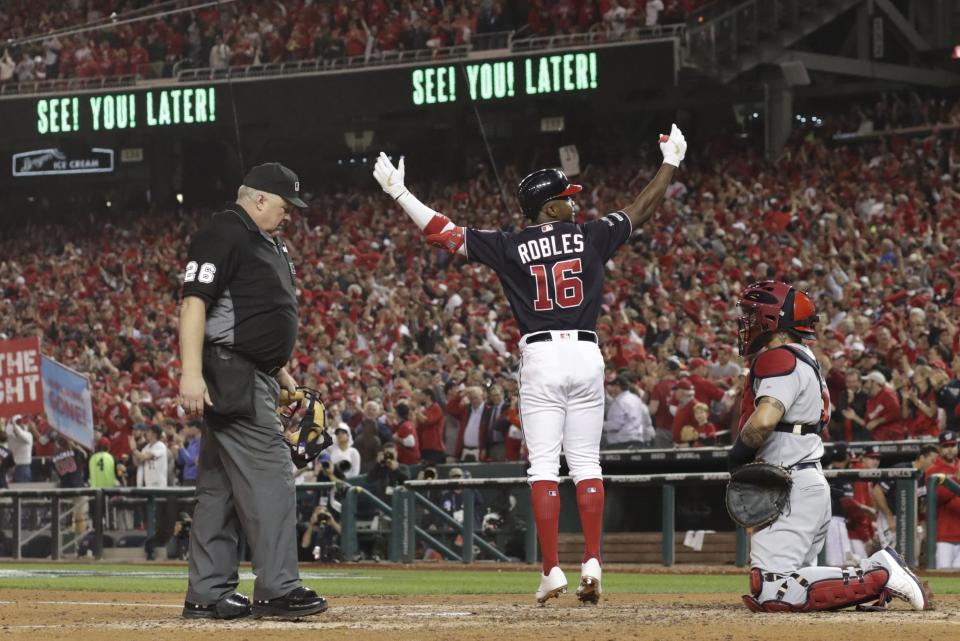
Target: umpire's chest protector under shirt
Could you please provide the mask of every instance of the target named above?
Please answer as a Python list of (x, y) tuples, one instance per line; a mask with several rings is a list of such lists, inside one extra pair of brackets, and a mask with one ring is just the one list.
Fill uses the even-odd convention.
[(297, 339), (298, 307), (296, 296), (295, 269), (284, 244), (261, 231), (240, 205), (234, 206), (214, 215), (212, 222), (193, 237), (188, 252), (188, 261), (184, 277), (183, 296), (201, 296), (207, 303), (205, 342), (230, 348), (248, 357), (263, 369), (286, 365)]

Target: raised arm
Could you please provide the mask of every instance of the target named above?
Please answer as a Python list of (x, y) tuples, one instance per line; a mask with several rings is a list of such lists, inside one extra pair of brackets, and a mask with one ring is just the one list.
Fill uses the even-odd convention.
[(457, 226), (444, 215), (431, 209), (414, 196), (404, 185), (405, 168), (403, 157), (396, 168), (385, 153), (381, 152), (375, 166), (373, 175), (384, 191), (395, 200), (424, 234), (428, 243), (452, 253), (459, 253), (465, 256), (464, 240), (465, 228)]
[(633, 229), (637, 228), (650, 219), (662, 202), (666, 189), (669, 185), (675, 170), (683, 159), (685, 155), (687, 144), (681, 130), (673, 123), (670, 136), (660, 135), (660, 147), (664, 158), (663, 163), (657, 173), (631, 204), (622, 210), (630, 219)]

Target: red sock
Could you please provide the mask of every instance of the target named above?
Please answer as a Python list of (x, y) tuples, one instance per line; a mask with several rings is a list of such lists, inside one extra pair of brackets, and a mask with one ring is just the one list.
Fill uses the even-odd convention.
[(576, 484), (577, 501), (585, 546), (585, 550), (582, 562), (586, 562), (590, 558), (600, 559), (600, 546), (602, 530), (602, 524), (604, 505), (604, 487), (601, 479), (588, 479)]
[(558, 534), (560, 503), (558, 484), (552, 481), (535, 481), (531, 486), (532, 507), (542, 554), (543, 566), (543, 574), (547, 574), (553, 567), (559, 565), (558, 554)]

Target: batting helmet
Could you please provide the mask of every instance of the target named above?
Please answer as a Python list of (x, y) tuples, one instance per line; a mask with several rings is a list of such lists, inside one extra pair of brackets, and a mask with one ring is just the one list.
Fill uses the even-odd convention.
[(534, 220), (544, 205), (551, 200), (568, 197), (582, 190), (582, 186), (570, 183), (563, 171), (556, 169), (541, 169), (526, 176), (519, 184), (517, 191), (517, 197), (525, 216)]
[(751, 355), (763, 347), (763, 341), (758, 339), (764, 338), (774, 331), (784, 331), (799, 339), (815, 339), (814, 325), (818, 320), (814, 304), (808, 295), (787, 284), (772, 280), (755, 283), (747, 287), (737, 303), (742, 312), (738, 320), (739, 348), (740, 355)]

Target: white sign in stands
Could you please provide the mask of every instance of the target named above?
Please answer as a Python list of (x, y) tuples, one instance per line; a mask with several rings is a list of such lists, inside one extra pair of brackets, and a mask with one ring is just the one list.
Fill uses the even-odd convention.
[(43, 402), (47, 420), (54, 430), (81, 445), (93, 449), (94, 443), (94, 425), (90, 384), (87, 377), (69, 368), (46, 356), (42, 356), (41, 370), (44, 395)]
[(16, 177), (26, 177), (50, 175), (63, 175), (101, 173), (110, 173), (114, 171), (114, 160), (115, 152), (111, 149), (95, 147), (86, 152), (74, 154), (68, 154), (58, 148), (48, 148), (16, 153), (12, 157), (12, 174)]

